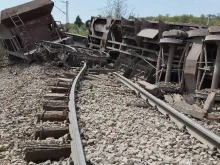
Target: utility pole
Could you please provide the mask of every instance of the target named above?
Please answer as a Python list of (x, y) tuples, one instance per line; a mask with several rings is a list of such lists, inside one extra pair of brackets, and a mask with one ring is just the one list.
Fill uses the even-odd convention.
[(210, 23), (210, 20), (211, 14), (208, 15), (207, 25), (211, 24)]
[(69, 1), (67, 0), (66, 1), (62, 1), (60, 2), (66, 3), (66, 14), (65, 12), (66, 16), (66, 30), (69, 29)]
[(69, 28), (69, 1), (67, 0), (66, 3), (66, 30), (70, 29)]

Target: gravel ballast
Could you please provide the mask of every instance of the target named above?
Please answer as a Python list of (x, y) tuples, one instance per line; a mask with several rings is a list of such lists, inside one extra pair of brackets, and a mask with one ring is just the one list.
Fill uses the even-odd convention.
[(181, 132), (172, 121), (170, 121), (153, 108), (149, 106), (149, 108), (133, 106), (131, 105), (138, 104), (143, 105), (144, 103), (142, 99), (136, 97), (133, 92), (126, 87), (112, 76), (108, 75), (100, 75), (100, 78), (94, 78), (94, 80), (83, 80), (80, 89), (77, 94), (78, 98), (77, 107), (78, 105), (78, 115), (79, 125), (82, 136), (82, 140), (87, 161), (95, 165), (100, 164), (130, 165), (137, 164), (202, 164), (220, 164), (219, 159), (210, 149), (204, 147), (199, 141), (192, 137), (186, 132)]
[[(5, 67), (0, 70), (0, 135), (0, 165), (24, 165), (28, 164), (23, 159), (25, 147), (25, 142), (34, 139), (34, 135), (36, 114), (42, 111), (43, 96), (48, 90), (47, 84), (55, 80), (56, 74), (64, 72), (62, 69), (54, 67), (50, 68), (45, 66), (34, 64), (14, 64), (16, 65)], [(51, 163), (50, 161), (44, 163), (46, 164), (61, 164), (65, 165), (65, 159), (64, 161)], [(35, 164), (31, 162), (30, 164)]]

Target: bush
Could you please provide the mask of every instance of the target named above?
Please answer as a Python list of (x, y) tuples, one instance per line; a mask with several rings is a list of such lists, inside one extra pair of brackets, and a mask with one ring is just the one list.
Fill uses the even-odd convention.
[(87, 29), (85, 24), (81, 25), (81, 27), (77, 27), (79, 26), (75, 24), (70, 24), (69, 27), (69, 32), (71, 33), (78, 34), (84, 36), (88, 36), (88, 29)]
[(154, 17), (152, 16), (147, 17), (143, 17), (140, 19), (149, 20), (161, 20), (167, 22), (171, 22), (184, 23), (201, 24), (206, 25), (208, 21), (208, 16), (210, 19), (210, 25), (220, 25), (220, 15), (216, 14), (218, 15), (207, 15), (209, 16), (203, 15), (196, 17), (198, 16), (196, 16), (184, 14), (183, 15), (171, 16), (168, 14), (166, 15), (159, 15)]

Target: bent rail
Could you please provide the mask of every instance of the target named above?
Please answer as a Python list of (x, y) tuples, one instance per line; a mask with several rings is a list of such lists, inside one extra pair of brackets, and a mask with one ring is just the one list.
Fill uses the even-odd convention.
[(163, 101), (150, 94), (150, 93), (145, 90), (126, 78), (116, 73), (113, 74), (123, 83), (133, 90), (140, 96), (145, 100), (150, 103), (153, 107), (157, 107), (157, 108), (161, 113), (165, 115), (169, 115), (170, 119), (176, 123), (178, 127), (186, 128), (190, 134), (196, 138), (198, 140), (207, 146), (213, 149), (215, 148), (219, 150), (220, 150), (220, 137), (200, 125), (181, 113), (176, 110), (167, 104)]
[(86, 160), (81, 140), (78, 124), (77, 119), (76, 110), (76, 106), (75, 101), (76, 97), (75, 95), (77, 87), (80, 81), (80, 80), (86, 71), (87, 69), (87, 64), (85, 63), (83, 68), (82, 69), (76, 77), (74, 81), (70, 92), (69, 99), (69, 122), (70, 120), (69, 129), (70, 135), (72, 140), (71, 141), (71, 157), (74, 162), (74, 165), (86, 165)]

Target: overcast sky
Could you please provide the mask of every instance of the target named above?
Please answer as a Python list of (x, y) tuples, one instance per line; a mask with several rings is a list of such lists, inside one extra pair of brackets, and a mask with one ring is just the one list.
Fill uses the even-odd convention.
[[(151, 16), (156, 16), (160, 14), (164, 15), (169, 14), (172, 16), (175, 15), (188, 14), (192, 14), (198, 16), (202, 14), (215, 14), (220, 13), (220, 0), (125, 0), (131, 10), (140, 17)], [(70, 23), (74, 22), (77, 15), (80, 15), (83, 21), (89, 20), (91, 16), (96, 16), (100, 14), (102, 10), (98, 10), (101, 8), (106, 7), (106, 0), (69, 0), (70, 5), (69, 6), (69, 17)], [(24, 3), (31, 1), (29, 0), (2, 0), (1, 2), (0, 9), (2, 10), (6, 8), (12, 7)], [(60, 11), (56, 8), (54, 8), (52, 13), (54, 17), (57, 21), (62, 21), (64, 24), (66, 16)], [(63, 0), (54, 0), (56, 6), (65, 11), (65, 3), (60, 2)]]

